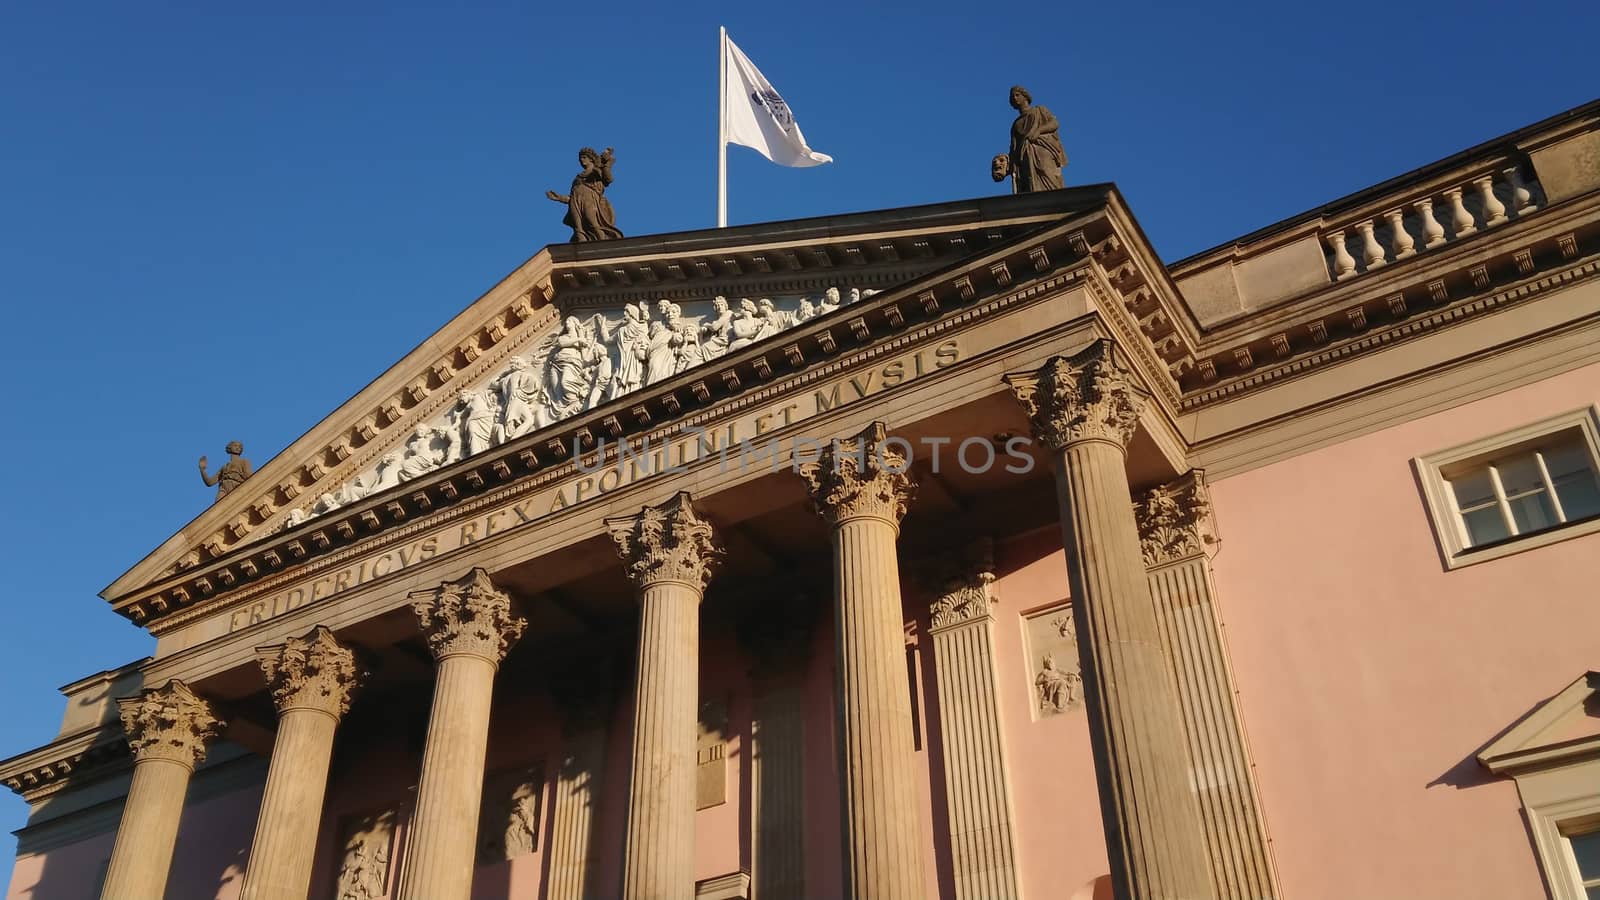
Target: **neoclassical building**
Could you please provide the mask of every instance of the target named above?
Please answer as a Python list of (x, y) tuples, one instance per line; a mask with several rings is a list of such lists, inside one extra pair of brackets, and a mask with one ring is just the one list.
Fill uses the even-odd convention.
[(815, 219), (545, 247), (104, 590), (110, 609), (158, 638), (153, 656), (70, 683), (60, 735), (0, 763), (0, 780), (32, 804), (7, 898), (409, 899), (779, 898), (1528, 898), (1600, 897), (1600, 102), (1538, 123), (1173, 264), (1159, 259), (1115, 186), (1099, 185)]

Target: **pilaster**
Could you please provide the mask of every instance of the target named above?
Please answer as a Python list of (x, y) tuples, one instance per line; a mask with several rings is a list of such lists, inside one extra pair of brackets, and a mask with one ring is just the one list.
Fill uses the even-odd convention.
[(1127, 476), (1125, 453), (1148, 397), (1110, 340), (1098, 340), (1071, 357), (1053, 357), (1037, 370), (1007, 375), (1005, 379), (1028, 415), (1036, 438), (1052, 451), (1064, 546), (1080, 650), (1085, 699), (1113, 884), (1119, 897), (1209, 900), (1215, 893), (1190, 778), (1183, 725), (1146, 578)]
[(738, 629), (741, 641), (754, 663), (751, 672), (753, 686), (752, 743), (751, 882), (754, 896), (763, 900), (802, 900), (809, 896), (806, 881), (807, 846), (805, 813), (806, 783), (805, 687), (814, 623), (814, 608), (805, 595), (779, 592), (769, 600), (756, 600)]
[(816, 509), (831, 527), (836, 661), (836, 695), (845, 895), (854, 898), (924, 898), (921, 831), (913, 772), (914, 745), (896, 542), (900, 523), (915, 489), (905, 454), (888, 439), (885, 424), (876, 422), (854, 437), (833, 442), (813, 462), (800, 467)]
[(1001, 900), (1020, 897), (1008, 762), (998, 703), (994, 653), (994, 606), (992, 545), (984, 540), (970, 550), (966, 563), (929, 566), (947, 569), (947, 575), (937, 583), (930, 607), (930, 625), (946, 785), (946, 802), (956, 897), (960, 900)]
[(642, 508), (637, 515), (605, 520), (636, 590), (640, 609), (636, 665), (630, 784), (624, 861), (623, 896), (629, 900), (690, 900), (694, 894), (694, 832), (698, 683), (699, 605), (713, 569), (723, 554), (710, 523), (696, 514), (689, 494), (681, 492), (659, 506)]
[(494, 677), (504, 655), (521, 636), (527, 622), (513, 613), (509, 596), (497, 589), (485, 569), (475, 568), (463, 578), (409, 596), (431, 652), (439, 662), (417, 797), (417, 806), (408, 842), (399, 895), (402, 900), (465, 900), (470, 895), (483, 784)]
[(164, 896), (189, 780), (195, 767), (204, 759), (206, 744), (217, 736), (223, 724), (211, 706), (176, 678), (160, 688), (146, 690), (136, 697), (118, 699), (119, 714), (134, 758), (134, 770), (101, 895), (104, 900)]
[(1190, 768), (1195, 774), (1195, 789), (1213, 877), (1221, 900), (1258, 900), (1280, 896), (1242, 724), (1235, 702), (1236, 693), (1214, 600), (1214, 588), (1208, 557), (1219, 542), (1203, 472), (1195, 471), (1138, 495), (1134, 504), (1149, 585), (1184, 724)]

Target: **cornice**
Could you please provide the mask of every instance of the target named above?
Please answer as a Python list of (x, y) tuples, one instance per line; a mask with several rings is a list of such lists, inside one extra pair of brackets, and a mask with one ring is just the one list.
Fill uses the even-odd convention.
[[(1103, 214), (1090, 212), (990, 253), (942, 270), (793, 328), (774, 339), (751, 347), (459, 462), (453, 466), (339, 509), (133, 593), (115, 604), (116, 610), (157, 634), (246, 601), (359, 554), (372, 552), (490, 505), (501, 504), (576, 473), (571, 447), (594, 448), (599, 437), (657, 441), (803, 387), (844, 370), (937, 338), (976, 320), (1084, 281), (1093, 260), (1078, 256), (1077, 248), (1089, 249), (1084, 231), (1105, 230)], [(613, 459), (618, 451), (613, 442), (606, 455)]]
[(78, 784), (88, 779), (112, 775), (131, 767), (131, 753), (120, 728), (113, 724), (95, 726), (58, 739), (44, 746), (4, 761), (0, 763), (0, 781), (31, 804), (74, 784)]
[(1443, 252), (1391, 265), (1379, 273), (1333, 284), (1307, 297), (1211, 331), (1203, 340), (1196, 370), (1186, 375), (1181, 409), (1193, 410), (1287, 378), (1300, 376), (1377, 348), (1420, 337), (1452, 324), (1499, 310), (1593, 277), (1600, 268), (1600, 194), (1534, 213), (1492, 231), (1471, 236)]

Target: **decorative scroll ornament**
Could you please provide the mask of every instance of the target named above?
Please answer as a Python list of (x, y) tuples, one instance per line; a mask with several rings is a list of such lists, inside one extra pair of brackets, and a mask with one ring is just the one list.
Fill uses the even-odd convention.
[(256, 655), (280, 714), (294, 709), (316, 709), (338, 718), (348, 711), (351, 694), (358, 685), (362, 675), (352, 651), (337, 640), (328, 628), (319, 626), (303, 638), (291, 638), (282, 644), (257, 648)]
[(408, 596), (433, 655), (440, 660), (453, 655), (474, 655), (498, 664), (512, 645), (522, 636), (527, 621), (513, 614), (509, 596), (497, 589), (484, 569), (475, 568), (458, 581), (446, 582), (433, 590), (414, 592)]
[(976, 544), (968, 553), (968, 560), (959, 566), (949, 569), (936, 587), (937, 595), (930, 605), (931, 627), (935, 631), (974, 621), (981, 621), (990, 617), (993, 602), (992, 585), (995, 579), (991, 540), (985, 539)]
[(708, 584), (713, 570), (725, 553), (717, 542), (713, 527), (695, 512), (688, 492), (680, 492), (661, 505), (643, 507), (638, 515), (607, 519), (606, 524), (624, 562), (629, 578), (640, 587), (663, 581), (674, 581), (692, 584), (702, 590)]
[(448, 409), (416, 427), (400, 448), (387, 453), (373, 467), (288, 514), (283, 525), (288, 528), (599, 406), (605, 402), (667, 380), (691, 368), (772, 337), (799, 324), (873, 296), (877, 290), (829, 287), (819, 297), (752, 298), (646, 302), (564, 319), (561, 326), (542, 336), (527, 353), (509, 358), (504, 367), (483, 382), (460, 392)]
[(1205, 554), (1211, 546), (1218, 543), (1209, 495), (1202, 471), (1195, 469), (1182, 477), (1138, 495), (1133, 505), (1139, 530), (1144, 561), (1147, 568), (1189, 557)]
[(1058, 451), (1071, 444), (1091, 440), (1109, 440), (1125, 448), (1136, 427), (1148, 393), (1138, 386), (1131, 372), (1116, 358), (1114, 342), (1101, 338), (1071, 357), (1053, 357), (1035, 372), (1008, 374), (1004, 378), (1030, 419), (1036, 439)]
[(806, 480), (815, 510), (833, 526), (858, 516), (885, 519), (898, 527), (915, 492), (916, 484), (908, 472), (909, 461), (906, 452), (896, 448), (887, 437), (884, 422), (874, 422), (855, 437), (834, 441), (822, 450), (816, 462), (800, 465), (799, 474)]
[(119, 712), (125, 734), (136, 760), (164, 759), (190, 766), (198, 765), (205, 757), (205, 745), (219, 733), (223, 725), (210, 704), (191, 691), (183, 682), (173, 679), (161, 688), (146, 690), (137, 696), (118, 700)]

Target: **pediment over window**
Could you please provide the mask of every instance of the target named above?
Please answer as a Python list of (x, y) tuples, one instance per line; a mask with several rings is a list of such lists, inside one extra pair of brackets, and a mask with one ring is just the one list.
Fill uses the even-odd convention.
[(1568, 764), (1586, 760), (1600, 760), (1600, 672), (1589, 671), (1553, 697), (1538, 706), (1516, 725), (1492, 742), (1478, 754), (1479, 763), (1497, 774), (1516, 774), (1530, 769)]

